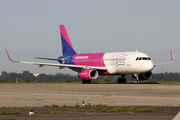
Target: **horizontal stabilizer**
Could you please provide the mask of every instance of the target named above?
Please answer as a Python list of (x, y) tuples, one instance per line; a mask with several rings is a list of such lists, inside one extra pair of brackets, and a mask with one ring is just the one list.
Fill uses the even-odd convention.
[(34, 57), (34, 59), (38, 59), (51, 60), (63, 62), (65, 60), (59, 59), (47, 58), (38, 57)]

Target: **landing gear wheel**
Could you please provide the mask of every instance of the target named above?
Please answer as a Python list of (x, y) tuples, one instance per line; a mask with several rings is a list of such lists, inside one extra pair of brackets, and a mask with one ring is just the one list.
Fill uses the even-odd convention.
[(121, 82), (122, 84), (122, 79), (120, 77), (118, 80), (119, 85)]
[(135, 80), (135, 84), (140, 84), (140, 81)]
[(126, 78), (123, 78), (122, 81), (124, 83), (126, 83)]
[(86, 84), (87, 82), (87, 80), (82, 80), (82, 84)]
[(91, 84), (91, 80), (87, 80), (87, 84)]
[[(121, 83), (125, 84), (126, 82), (126, 78), (118, 78), (118, 83), (121, 84)], [(123, 75), (122, 77), (124, 77)]]

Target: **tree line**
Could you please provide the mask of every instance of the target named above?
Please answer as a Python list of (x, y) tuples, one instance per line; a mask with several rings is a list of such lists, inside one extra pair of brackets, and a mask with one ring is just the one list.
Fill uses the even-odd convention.
[[(53, 75), (51, 74), (45, 74), (43, 73), (36, 77), (31, 73), (28, 71), (23, 71), (23, 73), (8, 73), (5, 71), (3, 71), (0, 77), (0, 81), (6, 80), (7, 81), (15, 82), (17, 80), (19, 82), (70, 82), (79, 81), (80, 83), (81, 79), (77, 76), (73, 76), (68, 74), (64, 74), (58, 73)], [(161, 81), (180, 81), (180, 73), (175, 73), (168, 72), (164, 73), (153, 73), (152, 79), (150, 80)], [(120, 76), (116, 75), (112, 76), (100, 76), (95, 80), (93, 81), (102, 82), (117, 82), (117, 81)], [(126, 77), (127, 81), (134, 81), (134, 79), (131, 75), (127, 75)]]
[(61, 81), (70, 82), (79, 81), (79, 78), (74, 76), (72, 76), (68, 74), (62, 74), (58, 73), (54, 75), (50, 74), (47, 74), (49, 75), (43, 73), (38, 75), (37, 77), (33, 75), (33, 73), (28, 72), (30, 71), (23, 71), (23, 73), (8, 73), (5, 71), (3, 71), (0, 77), (0, 80), (15, 81), (17, 80), (19, 82), (63, 82)]

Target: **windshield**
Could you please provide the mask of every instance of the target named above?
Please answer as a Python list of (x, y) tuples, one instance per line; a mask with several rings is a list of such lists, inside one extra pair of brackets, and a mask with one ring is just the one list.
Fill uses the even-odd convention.
[(151, 58), (149, 57), (138, 57), (137, 56), (136, 61), (143, 60), (151, 60)]

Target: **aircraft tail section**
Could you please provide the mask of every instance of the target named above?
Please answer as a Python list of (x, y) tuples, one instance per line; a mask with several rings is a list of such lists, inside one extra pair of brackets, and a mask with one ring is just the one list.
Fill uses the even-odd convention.
[(72, 55), (77, 53), (74, 51), (74, 50), (68, 35), (64, 25), (60, 25), (60, 32), (62, 45), (63, 55)]

